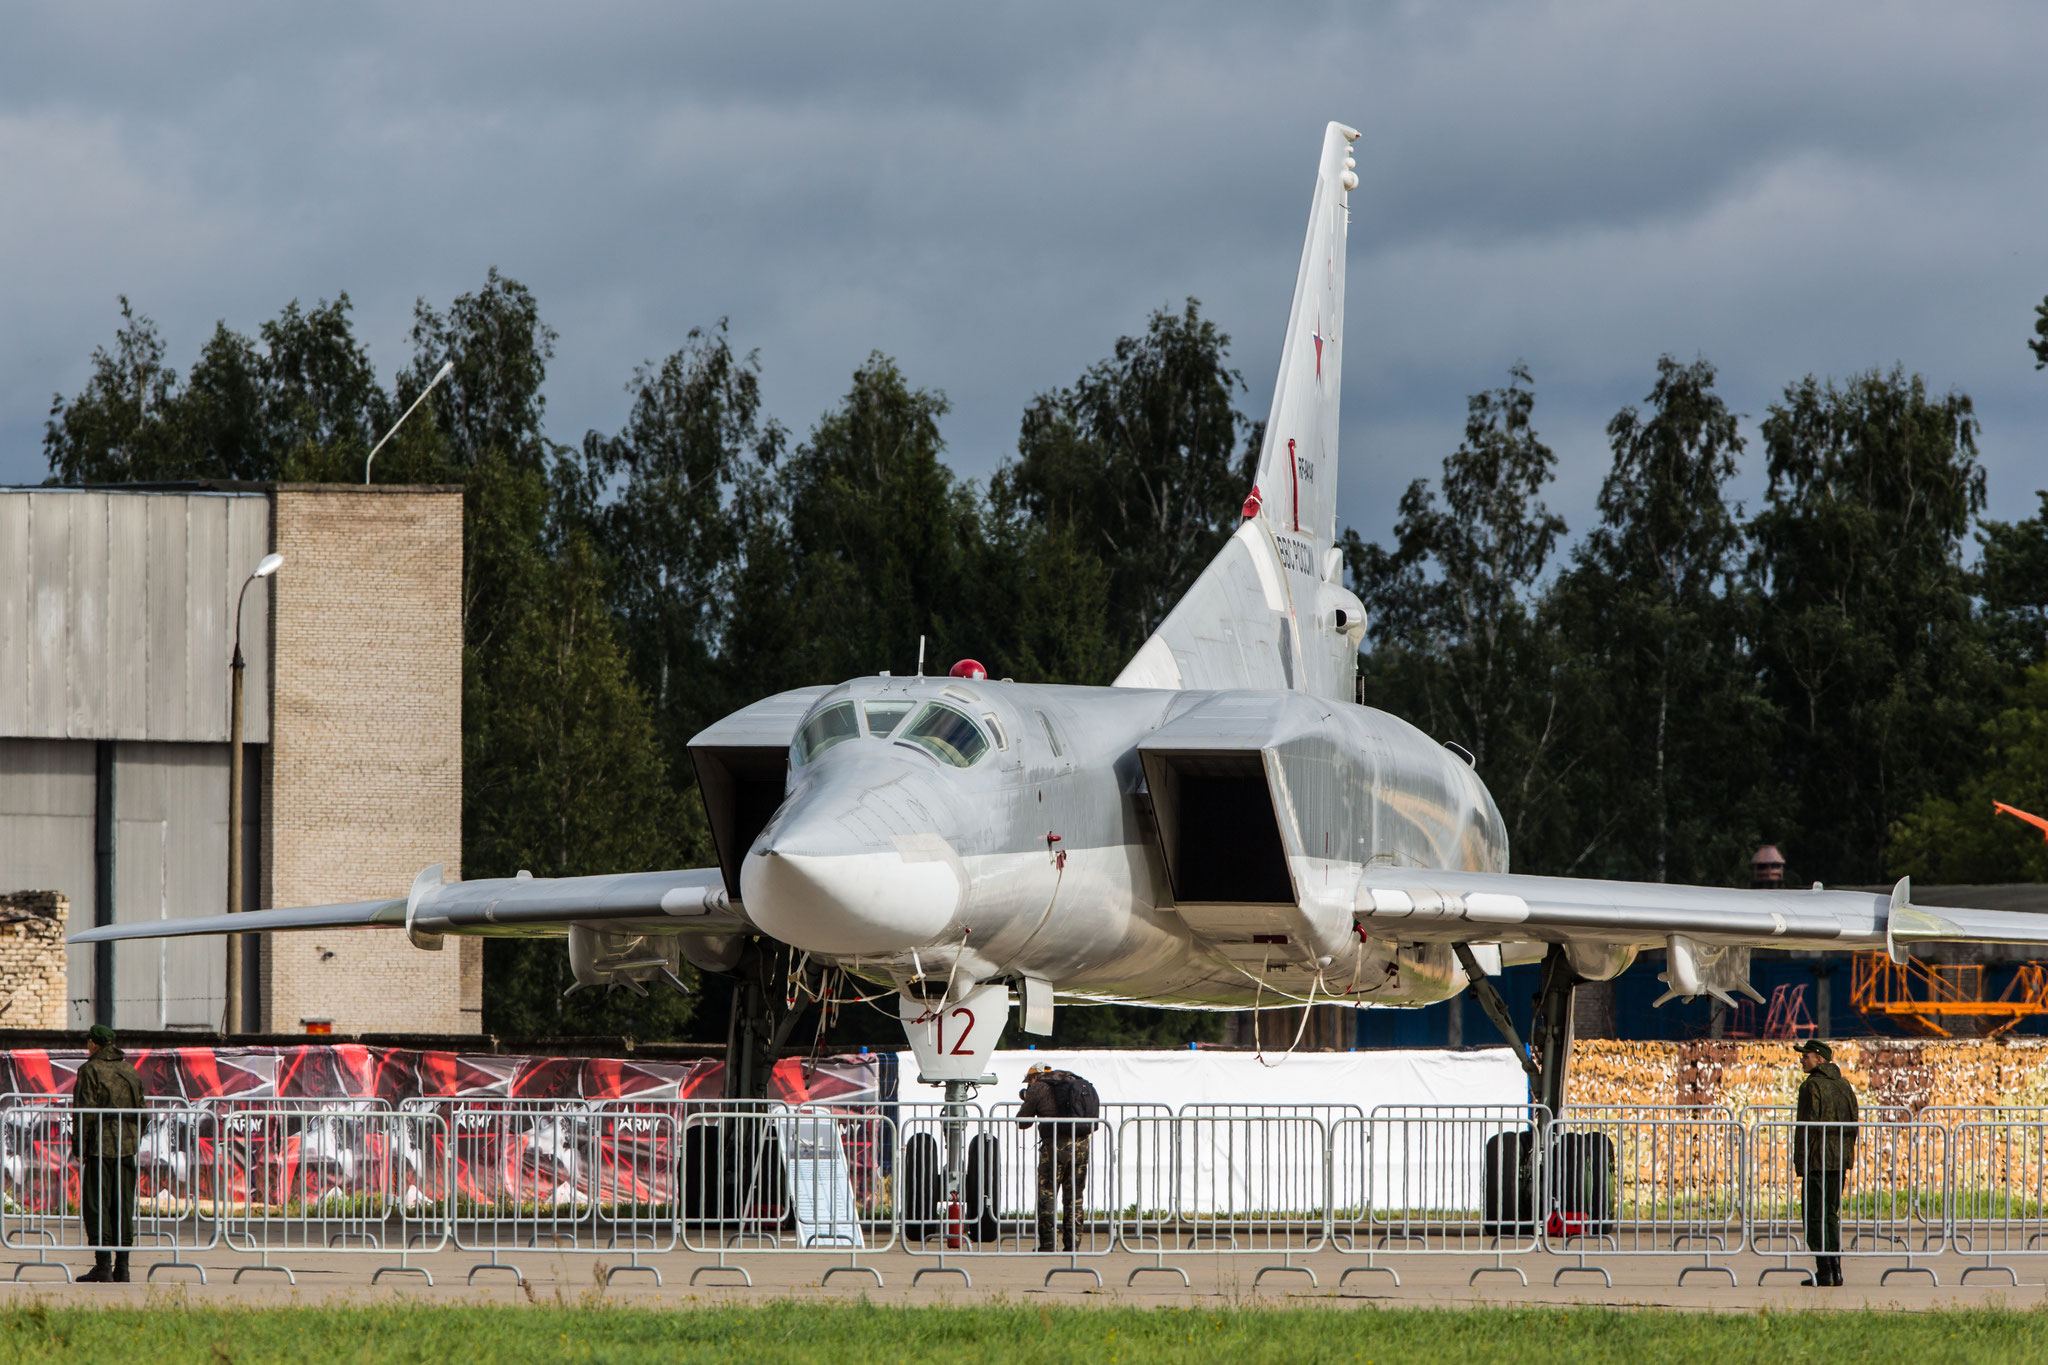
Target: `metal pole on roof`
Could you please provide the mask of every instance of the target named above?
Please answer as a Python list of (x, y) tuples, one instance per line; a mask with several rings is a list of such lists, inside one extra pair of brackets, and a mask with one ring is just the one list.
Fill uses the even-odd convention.
[(440, 368), (426, 387), (372, 450), (366, 459), (364, 484), (368, 486), (371, 481), (371, 466), (377, 454), (392, 438), (398, 430), (433, 390), (437, 386), (453, 372), (454, 360), (447, 360)]

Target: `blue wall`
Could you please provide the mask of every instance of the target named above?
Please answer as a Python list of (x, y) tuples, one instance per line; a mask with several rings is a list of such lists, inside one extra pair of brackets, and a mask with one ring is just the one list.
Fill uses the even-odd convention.
[[(1616, 981), (1616, 1037), (1632, 1041), (1685, 1040), (1709, 1036), (1711, 1005), (1706, 998), (1652, 1008), (1652, 1003), (1666, 988), (1657, 978), (1663, 967), (1662, 952), (1647, 954)], [(1370, 1009), (1356, 1011), (1358, 1048), (1440, 1048), (1448, 1045), (1451, 1011), (1462, 1013), (1463, 1046), (1489, 1047), (1502, 1041), (1469, 990), (1447, 1004), (1419, 1009)], [(1851, 1004), (1849, 956), (1814, 959), (1760, 956), (1753, 960), (1751, 983), (1767, 1001), (1777, 985), (1806, 985), (1806, 1018), (1817, 1018), (1818, 968), (1826, 970), (1825, 984), (1831, 999), (1830, 1037), (1868, 1036), (1878, 1031)], [(1527, 1042), (1533, 1018), (1533, 997), (1539, 986), (1540, 965), (1511, 967), (1493, 981), (1507, 1004), (1516, 1029)], [(1986, 969), (1986, 995), (1995, 998), (2009, 983), (2018, 967), (2007, 964)], [(2048, 1023), (2029, 1020), (2013, 1031), (2018, 1035), (2048, 1033)], [(1756, 1028), (1760, 1033), (1766, 1006), (1755, 1006)]]

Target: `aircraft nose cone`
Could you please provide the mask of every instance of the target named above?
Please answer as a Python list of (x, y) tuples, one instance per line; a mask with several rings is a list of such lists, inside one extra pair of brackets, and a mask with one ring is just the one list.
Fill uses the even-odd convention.
[(882, 754), (871, 756), (834, 754), (809, 774), (742, 862), (741, 895), (749, 917), (763, 932), (803, 950), (837, 955), (885, 955), (918, 948), (941, 936), (961, 911), (963, 895), (954, 848), (936, 829), (947, 797), (914, 764)]
[(778, 840), (775, 848), (757, 848), (746, 858), (741, 871), (742, 897), (749, 917), (767, 934), (804, 950), (823, 953), (867, 955), (899, 952), (928, 943), (941, 934), (959, 911), (960, 889), (950, 863), (938, 859), (908, 862), (897, 851), (799, 852), (797, 842)]

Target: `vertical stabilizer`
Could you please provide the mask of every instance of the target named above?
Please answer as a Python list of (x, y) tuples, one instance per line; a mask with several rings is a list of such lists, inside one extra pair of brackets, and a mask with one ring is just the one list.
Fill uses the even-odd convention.
[(1306, 237), (1254, 486), (1244, 502), (1244, 523), (1115, 681), (1119, 686), (1288, 689), (1342, 700), (1351, 696), (1364, 617), (1357, 599), (1343, 587), (1335, 542), (1348, 192), (1358, 184), (1349, 150), (1357, 132), (1333, 121), (1325, 130)]

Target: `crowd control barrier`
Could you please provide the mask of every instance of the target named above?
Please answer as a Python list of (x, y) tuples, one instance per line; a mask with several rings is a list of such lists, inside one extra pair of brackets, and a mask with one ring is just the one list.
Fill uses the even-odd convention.
[[(1760, 1272), (1760, 1285), (1775, 1273), (1809, 1274), (1791, 1262), (1794, 1255), (1833, 1254), (1849, 1259), (1903, 1258), (1904, 1264), (1883, 1270), (1880, 1285), (1896, 1274), (1925, 1274), (1938, 1285), (1938, 1273), (1924, 1260), (1948, 1244), (1950, 1178), (1946, 1127), (1919, 1122), (1797, 1123), (1771, 1120), (1750, 1126), (1746, 1219), (1752, 1246), (1761, 1252), (1779, 1248), (1783, 1263)], [(1829, 1220), (1831, 1206), (1837, 1213), (1838, 1233)]]
[[(169, 1254), (147, 1265), (145, 1281), (164, 1269), (190, 1270), (204, 1283), (207, 1275), (187, 1254), (210, 1248), (219, 1240), (219, 1223), (209, 1216), (213, 1192), (202, 1144), (202, 1112), (182, 1103), (153, 1103), (144, 1111), (77, 1109), (39, 1097), (9, 1096), (0, 1116), (0, 1247), (16, 1252), (34, 1252), (34, 1259), (16, 1262), (13, 1278), (18, 1281), (30, 1270), (55, 1269), (71, 1280), (71, 1268), (53, 1255), (87, 1253)], [(129, 1176), (120, 1169), (124, 1147), (132, 1151), (133, 1192), (124, 1188)]]
[(1694, 1273), (1725, 1273), (1731, 1286), (1738, 1281), (1734, 1268), (1713, 1258), (1738, 1253), (1748, 1245), (1743, 1210), (1744, 1145), (1742, 1128), (1722, 1109), (1717, 1117), (1687, 1117), (1679, 1110), (1627, 1107), (1571, 1107), (1551, 1131), (1542, 1237), (1546, 1251), (1577, 1258), (1554, 1271), (1554, 1286), (1570, 1273), (1598, 1274), (1610, 1288), (1613, 1280), (1605, 1266), (1588, 1262), (1589, 1253), (1685, 1259), (1677, 1283)]
[[(751, 1285), (750, 1266), (793, 1254), (825, 1259), (824, 1280), (854, 1274), (881, 1286), (883, 1253), (908, 1255), (914, 1284), (933, 1274), (969, 1278), (977, 1259), (1032, 1256), (1047, 1274), (1101, 1283), (1112, 1251), (1128, 1280), (1159, 1273), (1189, 1285), (1195, 1262), (1247, 1257), (1252, 1286), (1286, 1274), (1319, 1289), (1317, 1255), (1342, 1265), (1335, 1289), (1364, 1274), (1398, 1275), (1407, 1258), (1465, 1257), (1472, 1280), (1545, 1266), (1556, 1284), (1578, 1274), (1612, 1285), (1615, 1266), (1663, 1263), (1684, 1283), (1695, 1273), (1808, 1276), (1804, 1259), (1821, 1253), (1934, 1279), (1937, 1256), (1957, 1255), (1963, 1281), (1994, 1274), (2016, 1284), (2048, 1250), (2048, 1108), (1943, 1107), (1912, 1116), (1870, 1105), (1856, 1124), (1796, 1124), (1782, 1108), (1752, 1110), (1747, 1124), (1724, 1106), (1572, 1106), (1556, 1119), (1539, 1106), (1137, 1106), (1105, 1105), (1101, 1118), (1070, 1123), (1087, 1137), (1087, 1158), (1062, 1175), (1060, 1128), (1017, 1119), (1015, 1107), (900, 1103), (734, 1104), (689, 1100), (379, 1099), (153, 1099), (144, 1111), (75, 1111), (61, 1096), (0, 1096), (0, 1250), (15, 1258), (14, 1278), (73, 1272), (66, 1259), (118, 1248), (78, 1153), (133, 1147), (135, 1277), (218, 1268), (286, 1275), (308, 1253), (359, 1255), (372, 1283), (395, 1273), (427, 1275), (419, 1257), (452, 1248), (476, 1257), (469, 1277), (501, 1270), (523, 1281), (518, 1255), (535, 1250), (601, 1257), (606, 1281), (635, 1272), (661, 1284), (661, 1258), (679, 1250), (699, 1259), (690, 1282), (717, 1274)], [(1049, 1229), (1040, 1223), (1041, 1192), (1055, 1208)]]
[(683, 1119), (679, 1142), (680, 1242), (689, 1251), (715, 1257), (692, 1271), (693, 1286), (705, 1273), (732, 1273), (751, 1286), (751, 1273), (731, 1257), (843, 1251), (846, 1261), (826, 1267), (820, 1281), (827, 1284), (837, 1274), (867, 1274), (879, 1288), (882, 1273), (859, 1258), (895, 1247), (900, 1226), (895, 1191), (900, 1187), (901, 1155), (897, 1145), (897, 1121), (874, 1106), (700, 1109)]
[(1134, 1250), (1152, 1252), (1155, 1264), (1131, 1273), (1154, 1270), (1185, 1275), (1184, 1270), (1166, 1265), (1165, 1256), (1201, 1253), (1267, 1258), (1253, 1274), (1254, 1289), (1269, 1274), (1300, 1274), (1316, 1285), (1315, 1272), (1296, 1258), (1325, 1248), (1329, 1237), (1329, 1124), (1316, 1107), (1274, 1107), (1271, 1113), (1252, 1112), (1253, 1106), (1190, 1106), (1175, 1116), (1129, 1118), (1119, 1128), (1118, 1141), (1145, 1182), (1124, 1200), (1123, 1236)]
[(1046, 1285), (1063, 1275), (1086, 1276), (1100, 1286), (1101, 1272), (1081, 1259), (1105, 1256), (1118, 1241), (1118, 1135), (1106, 1119), (1030, 1119), (982, 1114), (962, 1119), (920, 1113), (901, 1121), (897, 1211), (903, 1247), (914, 1256), (934, 1258), (912, 1275), (913, 1286), (928, 1275), (954, 1274), (971, 1287), (968, 1263), (988, 1256), (1026, 1254), (1049, 1248), (1066, 1262), (1046, 1270)]
[(1943, 1115), (1956, 1120), (1947, 1124), (1949, 1151), (1949, 1234), (1951, 1249), (1981, 1261), (1962, 1270), (1959, 1282), (1967, 1284), (1972, 1273), (2004, 1273), (2015, 1287), (2020, 1283), (2016, 1262), (2048, 1252), (2048, 1113), (2040, 1110), (2000, 1110), (1992, 1117), (1969, 1121), (1959, 1111)]
[(438, 1115), (397, 1111), (380, 1101), (364, 1100), (309, 1105), (292, 1099), (213, 1107), (215, 1210), (221, 1244), (258, 1259), (235, 1269), (234, 1281), (251, 1272), (281, 1273), (295, 1285), (296, 1273), (282, 1260), (297, 1251), (397, 1253), (397, 1263), (378, 1266), (370, 1278), (374, 1285), (387, 1274), (418, 1274), (432, 1284), (431, 1273), (409, 1261), (414, 1253), (440, 1250), (448, 1241), (446, 1168), (435, 1156), (447, 1149), (446, 1128)]
[(1340, 1274), (1340, 1286), (1354, 1274), (1383, 1273), (1399, 1284), (1398, 1272), (1384, 1259), (1391, 1255), (1486, 1255), (1492, 1263), (1472, 1270), (1469, 1283), (1488, 1273), (1514, 1274), (1526, 1284), (1526, 1273), (1507, 1259), (1536, 1252), (1544, 1210), (1544, 1136), (1550, 1128), (1548, 1111), (1539, 1105), (1498, 1106), (1382, 1106), (1362, 1118), (1342, 1118), (1331, 1129), (1332, 1233), (1339, 1247), (1363, 1259)]

